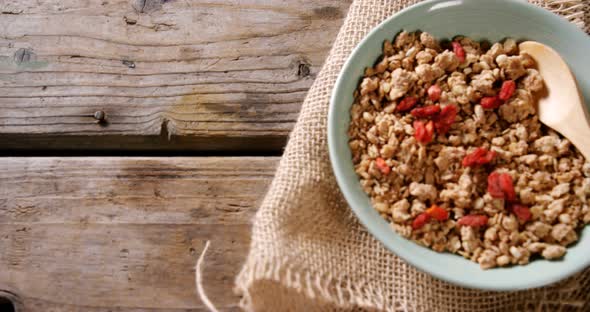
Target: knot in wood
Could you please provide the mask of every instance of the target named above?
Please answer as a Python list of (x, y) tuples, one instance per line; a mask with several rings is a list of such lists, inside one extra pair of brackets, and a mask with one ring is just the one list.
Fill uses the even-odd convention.
[(308, 64), (302, 63), (298, 65), (298, 76), (301, 77), (306, 77), (310, 75), (310, 68)]
[(132, 0), (132, 6), (137, 13), (150, 13), (161, 9), (162, 5), (162, 3), (167, 1), (159, 0)]
[(36, 56), (30, 48), (20, 48), (15, 52), (14, 56), (14, 60), (16, 64), (19, 64), (27, 62), (34, 61)]

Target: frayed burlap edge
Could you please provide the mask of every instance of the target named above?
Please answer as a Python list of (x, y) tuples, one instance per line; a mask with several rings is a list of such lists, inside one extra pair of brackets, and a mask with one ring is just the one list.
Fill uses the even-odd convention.
[[(270, 260), (251, 264), (246, 264), (249, 268), (240, 272), (237, 292), (243, 296), (239, 306), (247, 311), (347, 311), (351, 310), (368, 311), (406, 312), (411, 311), (484, 311), (480, 309), (451, 306), (422, 306), (402, 298), (395, 301), (388, 300), (382, 295), (386, 292), (381, 288), (372, 286), (366, 283), (356, 283), (344, 277), (314, 275), (308, 271), (304, 273), (299, 273), (289, 265), (288, 261), (274, 261)], [(583, 292), (590, 286), (588, 280), (590, 270), (577, 277), (571, 278), (548, 287), (531, 290), (518, 291), (506, 293), (516, 295), (533, 291), (536, 293), (529, 296), (525, 295), (520, 302), (514, 302), (495, 307), (490, 306), (486, 311), (575, 311), (589, 311), (587, 293)], [(575, 298), (569, 298), (571, 294), (579, 291), (580, 295)], [(250, 296), (256, 292), (257, 302)], [(478, 290), (468, 290), (475, 294)], [(468, 294), (463, 298), (472, 298)], [(494, 292), (487, 292), (493, 296)]]
[[(310, 123), (321, 123), (326, 114), (330, 91), (348, 54), (364, 34), (392, 13), (419, 1), (411, 0), (377, 0), (357, 1), (352, 4), (348, 15), (323, 68), (309, 92), (303, 105), (302, 111), (278, 168), (276, 176), (262, 205), (255, 218), (251, 250), (245, 264), (236, 281), (236, 291), (242, 296), (241, 307), (248, 311), (315, 311), (354, 310), (361, 308), (389, 311), (502, 311), (510, 308), (519, 311), (554, 311), (561, 310), (590, 311), (586, 292), (590, 289), (590, 269), (563, 282), (547, 287), (528, 291), (510, 292), (485, 292), (457, 287), (432, 278), (410, 267), (396, 257), (390, 262), (396, 272), (400, 270), (405, 280), (392, 291), (391, 286), (400, 284), (389, 282), (389, 289), (358, 277), (347, 276), (340, 272), (323, 272), (309, 267), (315, 264), (295, 261), (299, 255), (283, 254), (290, 249), (284, 247), (291, 243), (283, 240), (286, 232), (298, 230), (287, 228), (275, 219), (286, 219), (298, 210), (283, 208), (324, 204), (333, 214), (335, 207), (345, 205), (334, 181), (329, 164), (326, 147), (314, 147), (326, 144), (325, 133), (308, 133), (325, 125), (310, 125)], [(531, 2), (561, 15), (588, 32), (588, 0), (532, 0)], [(348, 223), (364, 237), (354, 242), (359, 246), (380, 245), (357, 224), (354, 217), (348, 211), (336, 221)], [(390, 8), (387, 13), (364, 17), (361, 13), (367, 6)], [(330, 255), (329, 247), (309, 241), (309, 253)], [(296, 198), (287, 193), (303, 188), (312, 193), (309, 200)], [(432, 304), (416, 299), (417, 292), (422, 296), (432, 293), (437, 299)], [(387, 250), (374, 251), (371, 260), (390, 257)], [(320, 209), (316, 218), (309, 218), (310, 222), (323, 222)], [(333, 191), (331, 195), (318, 195), (327, 191)], [(446, 292), (442, 297), (436, 297), (441, 291)], [(304, 237), (297, 240), (297, 244), (302, 244)], [(481, 301), (470, 304), (464, 300)], [(414, 278), (421, 283), (411, 283)], [(351, 39), (351, 32), (357, 37)], [(330, 269), (337, 270), (337, 264)], [(449, 302), (444, 296), (451, 297)]]

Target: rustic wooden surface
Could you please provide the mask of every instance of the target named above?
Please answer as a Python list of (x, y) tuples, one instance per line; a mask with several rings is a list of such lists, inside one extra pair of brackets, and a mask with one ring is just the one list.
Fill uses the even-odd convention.
[[(346, 13), (350, 0), (288, 0), (243, 0), (239, 1), (205, 0), (50, 0), (46, 1), (20, 0), (16, 1), (0, 1), (0, 144), (1, 149), (38, 150), (144, 150), (243, 151), (280, 152), (297, 117), (302, 100), (324, 60)], [(98, 124), (93, 116), (100, 111), (106, 113), (106, 123)]]
[(232, 291), (234, 279), (249, 247), (250, 221), (273, 175), (278, 157), (209, 158), (0, 158), (0, 295), (13, 293), (27, 312), (68, 311), (206, 311), (196, 294), (194, 265), (207, 240), (212, 241), (204, 263), (205, 291), (220, 310), (235, 310), (239, 299)]

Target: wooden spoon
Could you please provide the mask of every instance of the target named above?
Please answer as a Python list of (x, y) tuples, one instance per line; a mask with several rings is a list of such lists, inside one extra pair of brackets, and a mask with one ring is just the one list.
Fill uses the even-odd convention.
[(538, 106), (538, 113), (540, 121), (566, 137), (574, 146), (578, 148), (587, 161), (590, 161), (590, 126), (588, 113), (581, 95), (577, 87), (577, 83), (567, 64), (565, 62), (555, 50), (541, 43), (532, 41), (526, 41), (519, 44), (520, 51), (525, 52), (531, 56), (537, 63), (538, 69), (541, 75), (544, 80), (547, 93), (545, 97), (539, 99)]

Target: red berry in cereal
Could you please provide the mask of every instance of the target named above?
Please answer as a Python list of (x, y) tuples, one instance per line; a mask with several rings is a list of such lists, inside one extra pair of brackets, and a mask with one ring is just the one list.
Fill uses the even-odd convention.
[(427, 93), (430, 100), (434, 102), (438, 101), (440, 99), (442, 92), (442, 90), (438, 85), (434, 84), (427, 89)]
[(488, 221), (488, 217), (484, 215), (468, 215), (460, 218), (457, 222), (458, 225), (468, 226), (475, 227), (481, 227), (487, 225)]
[(416, 104), (418, 99), (414, 97), (405, 97), (405, 98), (401, 100), (396, 109), (399, 112), (404, 112), (409, 110), (413, 108)]
[(456, 41), (452, 42), (453, 51), (462, 64), (465, 60), (465, 52), (463, 48), (459, 42), (454, 42)]
[(421, 107), (412, 109), (411, 113), (413, 117), (421, 118), (425, 118), (433, 116), (439, 113), (441, 110), (439, 105), (431, 105), (429, 106)]
[(498, 98), (503, 101), (506, 101), (511, 98), (514, 93), (516, 88), (516, 83), (512, 80), (507, 80), (505, 81), (504, 81), (501, 87), (500, 94), (499, 92)]

